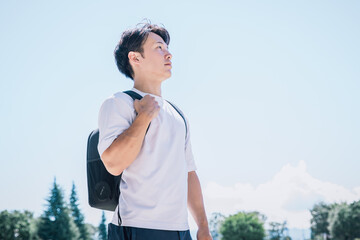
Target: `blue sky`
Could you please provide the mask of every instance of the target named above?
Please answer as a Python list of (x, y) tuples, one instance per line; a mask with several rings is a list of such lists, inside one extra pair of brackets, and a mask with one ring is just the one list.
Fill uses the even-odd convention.
[[(72, 180), (77, 186), (81, 205), (88, 221), (97, 224), (100, 220), (101, 212), (87, 206), (86, 165), (86, 140), (91, 130), (96, 128), (99, 108), (104, 99), (116, 92), (132, 88), (132, 82), (119, 73), (114, 62), (113, 51), (123, 31), (147, 18), (156, 24), (164, 24), (171, 36), (169, 49), (173, 56), (172, 77), (163, 84), (163, 96), (178, 105), (186, 114), (190, 121), (193, 147), (208, 214), (214, 211), (233, 213), (239, 210), (261, 210), (275, 220), (287, 219), (291, 227), (305, 227), (309, 224), (307, 210), (317, 201), (351, 201), (360, 199), (360, 127), (359, 66), (360, 60), (359, 1), (205, 1), (173, 3), (167, 1), (66, 1), (56, 2), (34, 1), (1, 1), (0, 6), (0, 86), (1, 92), (0, 99), (2, 135), (0, 139), (1, 164), (0, 173), (0, 191), (4, 193), (0, 199), (0, 209), (29, 209), (41, 215), (54, 176), (69, 196)], [(273, 213), (271, 206), (272, 200), (279, 205)], [(270, 200), (253, 201), (264, 196)]]

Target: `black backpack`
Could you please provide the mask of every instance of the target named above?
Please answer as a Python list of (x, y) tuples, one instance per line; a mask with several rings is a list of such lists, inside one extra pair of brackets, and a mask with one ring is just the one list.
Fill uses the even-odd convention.
[[(122, 174), (115, 176), (109, 173), (106, 169), (101, 159), (97, 148), (99, 139), (99, 129), (94, 129), (90, 134), (88, 138), (87, 147), (87, 172), (88, 194), (89, 206), (103, 210), (115, 211), (119, 199), (120, 193), (120, 182)], [(134, 100), (136, 99), (141, 100), (142, 96), (133, 91), (123, 91), (127, 94)], [(186, 121), (184, 117), (178, 109), (172, 104), (168, 102), (180, 115), (184, 119), (187, 135), (187, 126)]]

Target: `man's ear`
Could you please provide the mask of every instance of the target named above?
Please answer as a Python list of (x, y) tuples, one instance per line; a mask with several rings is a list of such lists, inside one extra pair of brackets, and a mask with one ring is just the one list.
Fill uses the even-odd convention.
[(138, 64), (139, 62), (139, 54), (136, 52), (132, 51), (131, 50), (128, 54), (129, 61), (133, 64)]

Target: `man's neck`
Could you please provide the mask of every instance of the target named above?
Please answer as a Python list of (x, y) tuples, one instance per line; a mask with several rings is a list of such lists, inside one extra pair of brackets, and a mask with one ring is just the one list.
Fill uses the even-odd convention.
[(145, 93), (149, 93), (154, 95), (162, 97), (161, 96), (161, 82), (153, 82), (137, 81), (135, 78), (134, 81), (134, 88), (138, 89), (140, 91)]

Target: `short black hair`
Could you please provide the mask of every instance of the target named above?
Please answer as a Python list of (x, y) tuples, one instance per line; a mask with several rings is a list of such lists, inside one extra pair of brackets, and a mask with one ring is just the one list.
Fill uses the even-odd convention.
[(143, 56), (144, 51), (143, 46), (150, 32), (152, 32), (160, 36), (168, 46), (170, 42), (170, 36), (167, 30), (163, 27), (147, 22), (148, 23), (141, 23), (137, 24), (135, 28), (124, 31), (119, 42), (116, 47), (114, 51), (115, 61), (116, 59), (116, 64), (120, 72), (124, 74), (127, 77), (133, 80), (134, 72), (131, 65), (129, 61), (128, 54), (131, 51), (139, 52)]

